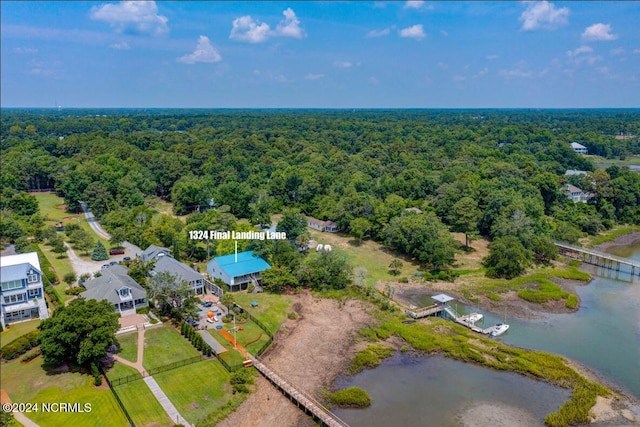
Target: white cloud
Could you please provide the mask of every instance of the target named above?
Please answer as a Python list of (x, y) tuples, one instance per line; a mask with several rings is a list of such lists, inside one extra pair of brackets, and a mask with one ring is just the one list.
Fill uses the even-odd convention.
[(421, 9), (425, 6), (425, 2), (421, 0), (411, 0), (406, 2), (403, 8), (404, 9)]
[(391, 28), (384, 28), (384, 29), (377, 30), (379, 29), (372, 30), (367, 33), (367, 37), (372, 38), (381, 37), (386, 36), (390, 34)]
[(448, 32), (444, 31), (445, 30), (440, 30), (440, 34), (445, 37), (448, 37), (449, 36)]
[(120, 43), (115, 43), (110, 45), (109, 47), (113, 49), (120, 50), (128, 50), (130, 49), (130, 45), (126, 42), (118, 42)]
[(107, 4), (93, 7), (90, 15), (92, 19), (107, 22), (118, 32), (146, 33), (157, 35), (167, 33), (169, 30), (167, 23), (168, 19), (164, 16), (158, 14), (158, 9), (155, 1), (123, 1), (117, 4)]
[(20, 54), (27, 55), (31, 55), (36, 54), (39, 52), (38, 49), (34, 48), (26, 48), (18, 47), (13, 49), (13, 52)]
[(270, 32), (270, 28), (268, 24), (264, 23), (259, 24), (250, 16), (242, 16), (234, 20), (232, 24), (232, 29), (229, 38), (233, 40), (254, 43), (260, 43), (267, 40)]
[(609, 24), (597, 23), (586, 28), (582, 35), (582, 40), (595, 41), (611, 41), (617, 39), (618, 37), (617, 35), (611, 34), (611, 27)]
[(407, 38), (412, 38), (418, 40), (420, 40), (426, 37), (422, 24), (416, 24), (416, 25), (400, 30), (399, 33), (400, 37)]
[(581, 54), (589, 53), (593, 52), (593, 48), (589, 46), (583, 45), (572, 51), (568, 51), (566, 52), (567, 56), (571, 57), (575, 57), (580, 55)]
[(499, 71), (499, 75), (506, 78), (529, 78), (533, 77), (533, 72), (527, 69), (528, 67), (526, 61), (521, 61), (516, 64), (514, 69), (508, 70), (503, 70), (505, 69)]
[(462, 82), (467, 80), (468, 79), (464, 76), (460, 75), (454, 75), (452, 78), (453, 81), (456, 82)]
[(282, 12), (285, 17), (277, 26), (275, 30), (272, 31), (268, 23), (260, 23), (249, 16), (243, 16), (235, 19), (232, 24), (232, 29), (229, 38), (233, 40), (252, 43), (260, 43), (265, 41), (272, 37), (279, 37), (302, 38), (306, 36), (305, 32), (300, 26), (300, 22), (295, 13), (290, 7)]
[(438, 68), (444, 69), (448, 69), (449, 65), (446, 63), (442, 62), (438, 62), (437, 65)]
[(493, 55), (487, 55), (486, 58), (488, 60), (494, 60), (499, 58), (499, 56), (495, 54), (491, 54)]
[(622, 47), (621, 47), (614, 49), (610, 50), (611, 55), (621, 55), (625, 53), (625, 49)]
[(369, 77), (368, 82), (373, 85), (378, 85), (380, 83), (379, 79), (374, 76), (370, 76), (372, 77)]
[(554, 29), (567, 24), (568, 22), (569, 9), (565, 7), (559, 8), (545, 0), (541, 1), (530, 2), (526, 10), (521, 15), (519, 19), (522, 23), (521, 29), (525, 31), (535, 30), (540, 28), (545, 29)]
[(640, 48), (636, 48), (638, 49), (634, 49), (633, 52), (633, 53), (638, 54), (640, 54)]
[(303, 78), (306, 80), (316, 80), (320, 79), (324, 77), (324, 74), (310, 74), (312, 73), (308, 74)]
[(222, 60), (221, 56), (212, 45), (208, 37), (201, 35), (198, 40), (196, 48), (193, 53), (185, 55), (177, 59), (177, 61), (187, 64), (206, 63), (214, 63)]
[(488, 67), (485, 67), (473, 76), (473, 78), (478, 78), (487, 75), (489, 71)]
[(360, 65), (360, 62), (356, 62), (344, 61), (335, 61), (333, 64), (333, 66), (337, 68), (341, 68), (345, 69)]
[(594, 55), (593, 50), (590, 46), (583, 45), (572, 51), (567, 51), (566, 54), (569, 59), (567, 61), (568, 63), (573, 65), (578, 66), (584, 63), (589, 65), (593, 65), (598, 62), (602, 60), (602, 56)]
[(287, 8), (283, 13), (285, 19), (280, 22), (276, 28), (276, 35), (284, 37), (299, 38), (297, 39), (303, 38), (306, 34), (302, 28), (300, 28), (300, 22), (295, 13), (291, 8)]

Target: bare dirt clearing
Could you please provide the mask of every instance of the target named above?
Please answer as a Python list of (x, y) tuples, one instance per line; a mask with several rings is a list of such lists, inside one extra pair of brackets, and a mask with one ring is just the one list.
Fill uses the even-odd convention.
[[(334, 378), (343, 372), (346, 364), (355, 352), (354, 337), (357, 330), (371, 322), (371, 318), (362, 302), (352, 300), (342, 304), (336, 300), (316, 299), (307, 291), (293, 297), (293, 302), (301, 304), (300, 317), (296, 320), (287, 320), (281, 327), (281, 331), (276, 335), (274, 347), (262, 358), (265, 364), (311, 396), (318, 398), (318, 392), (323, 388), (329, 388)], [(258, 386), (256, 392), (249, 396), (239, 409), (218, 425), (222, 427), (291, 426), (314, 426), (314, 422), (263, 378), (259, 377), (256, 382)]]

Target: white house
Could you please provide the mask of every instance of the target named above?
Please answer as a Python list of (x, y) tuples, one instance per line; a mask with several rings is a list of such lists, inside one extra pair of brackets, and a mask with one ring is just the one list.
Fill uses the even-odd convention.
[(581, 202), (585, 203), (586, 202), (593, 197), (591, 193), (585, 192), (581, 189), (577, 187), (570, 184), (565, 185), (565, 194), (571, 199), (575, 202)]
[(10, 323), (37, 318), (44, 319), (48, 318), (49, 314), (44, 295), (44, 288), (42, 280), (42, 273), (37, 252), (0, 257), (0, 278), (1, 282), (0, 301), (0, 322), (4, 328)]
[(324, 221), (311, 217), (307, 217), (307, 226), (316, 230), (324, 232), (330, 232), (334, 233), (339, 231), (338, 225), (333, 221), (328, 220)]
[(583, 145), (576, 142), (573, 142), (569, 145), (571, 145), (571, 147), (576, 153), (581, 154), (588, 154), (588, 152), (587, 147), (586, 147)]

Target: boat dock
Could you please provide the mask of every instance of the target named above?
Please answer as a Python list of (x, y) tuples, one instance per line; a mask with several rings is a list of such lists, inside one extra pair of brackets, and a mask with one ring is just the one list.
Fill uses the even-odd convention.
[(636, 275), (640, 276), (640, 262), (618, 257), (598, 251), (579, 247), (558, 241), (554, 241), (554, 244), (559, 248), (559, 252), (564, 255), (571, 258), (580, 260), (588, 264), (594, 265), (605, 268), (614, 270), (619, 272), (622, 266), (628, 266), (631, 270), (631, 275), (632, 279)]
[(420, 308), (408, 309), (406, 311), (407, 315), (415, 319), (417, 319), (442, 313), (453, 321), (474, 331), (475, 332), (485, 335), (489, 335), (493, 329), (493, 325), (485, 329), (475, 326), (475, 322), (470, 321), (470, 315), (460, 315), (448, 304), (455, 299), (445, 294), (440, 294), (432, 297), (436, 302), (429, 306)]
[(253, 365), (263, 376), (279, 389), (288, 397), (295, 402), (297, 406), (316, 419), (323, 425), (329, 427), (348, 427), (348, 425), (328, 409), (307, 394), (299, 390), (281, 376), (265, 365), (257, 357), (250, 357)]

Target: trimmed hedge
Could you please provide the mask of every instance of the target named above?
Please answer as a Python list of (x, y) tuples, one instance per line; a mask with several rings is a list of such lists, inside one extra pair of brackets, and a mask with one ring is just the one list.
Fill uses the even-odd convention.
[(2, 347), (1, 351), (1, 358), (5, 360), (12, 360), (25, 353), (32, 348), (39, 345), (39, 340), (40, 330), (36, 330), (28, 333), (20, 337), (19, 337)]

